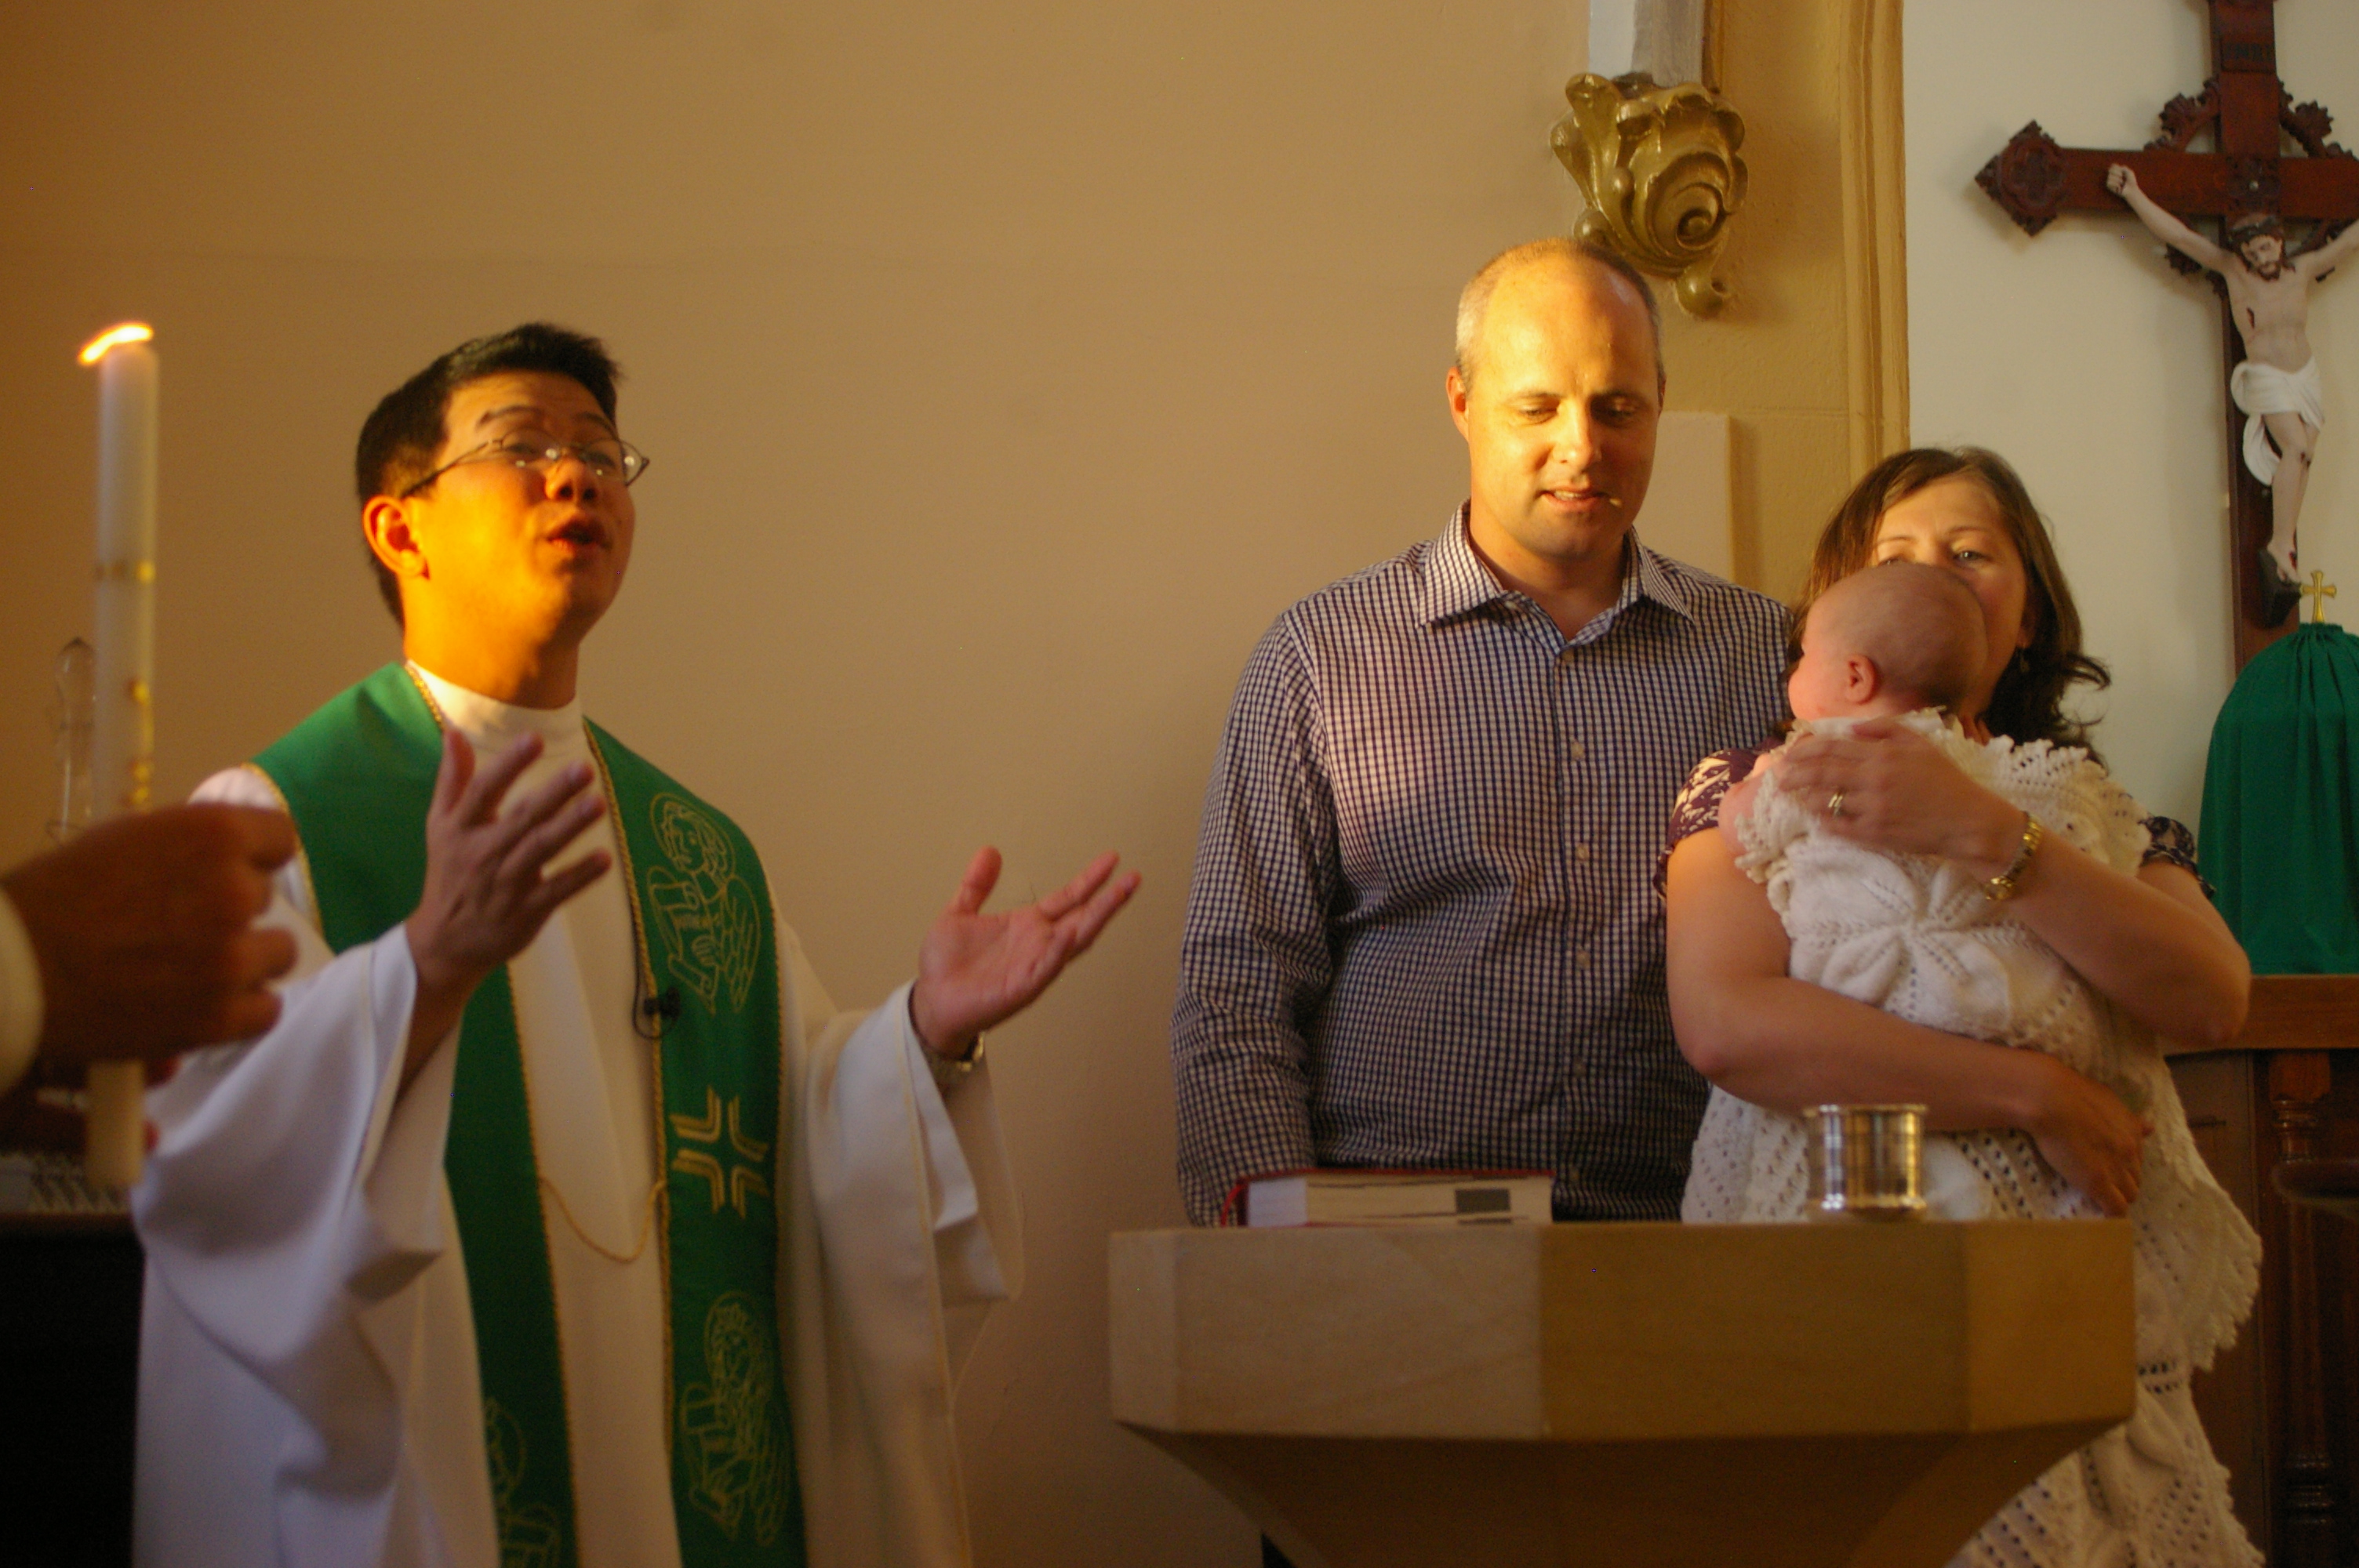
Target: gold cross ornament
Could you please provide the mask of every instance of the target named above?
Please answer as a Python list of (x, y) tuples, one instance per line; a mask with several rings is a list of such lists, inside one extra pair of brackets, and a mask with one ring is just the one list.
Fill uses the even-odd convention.
[(2311, 599), (2313, 607), (2310, 622), (2314, 623), (2324, 621), (2324, 602), (2327, 598), (2337, 597), (2337, 588), (2326, 582), (2322, 570), (2312, 570), (2309, 583), (2301, 586), (2299, 591), (2304, 596)]

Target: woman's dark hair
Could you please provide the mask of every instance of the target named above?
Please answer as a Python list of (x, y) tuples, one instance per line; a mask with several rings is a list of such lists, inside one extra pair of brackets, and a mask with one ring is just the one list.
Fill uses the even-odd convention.
[[(445, 437), (444, 424), (451, 398), (462, 386), (493, 374), (519, 372), (549, 373), (571, 378), (590, 393), (611, 424), (615, 418), (616, 385), (623, 373), (598, 339), (543, 322), (528, 322), (495, 335), (473, 339), (442, 355), (382, 399), (365, 421), (357, 444), (354, 469), (356, 494), (363, 506), (378, 495), (397, 495), (430, 471)], [(398, 623), (403, 617), (397, 579), (371, 551), (369, 557), (383, 598)]]
[(2065, 715), (2062, 700), (2076, 684), (2104, 689), (2111, 681), (2104, 665), (2082, 651), (2082, 623), (2044, 522), (2017, 472), (2004, 459), (1982, 448), (1912, 449), (1886, 458), (1867, 473), (1836, 509), (1818, 542), (1805, 588), (1792, 622), (1796, 638), (1811, 602), (1833, 582), (1872, 564), (1877, 526), (1887, 509), (1937, 481), (1964, 475), (1988, 493), (2026, 570), (2027, 590), (2024, 614), (2032, 633), (2027, 644), (2017, 650), (2003, 671), (1983, 719), (1994, 734), (2087, 747), (2086, 725)]

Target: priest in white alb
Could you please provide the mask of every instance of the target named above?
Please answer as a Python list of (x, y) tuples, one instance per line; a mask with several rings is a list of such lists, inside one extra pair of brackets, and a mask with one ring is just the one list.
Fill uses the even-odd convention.
[(979, 1035), (1034, 1000), (1136, 886), (1104, 857), (1038, 905), (984, 914), (999, 860), (985, 849), (921, 945), (918, 978), (870, 1013), (838, 1013), (775, 912), (755, 849), (726, 816), (585, 719), (575, 695), (581, 647), (625, 579), (643, 458), (615, 428), (615, 369), (596, 340), (534, 323), (458, 347), (384, 399), (363, 429), (356, 468), (364, 531), (405, 653), (199, 795), (288, 810), (302, 842), (266, 916), (294, 934), (300, 957), (268, 1033), (195, 1055), (148, 1100), (159, 1141), (133, 1206), (147, 1258), (136, 1548), (141, 1563), (525, 1568), (752, 1564), (905, 1568), (970, 1562), (951, 1397), (984, 1310), (1017, 1288), (1021, 1246)]

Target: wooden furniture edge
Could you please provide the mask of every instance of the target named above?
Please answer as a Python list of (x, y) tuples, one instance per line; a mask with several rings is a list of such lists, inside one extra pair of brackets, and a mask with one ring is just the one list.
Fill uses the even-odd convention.
[(1853, 475), (1863, 474), (1882, 458), (1907, 446), (1910, 438), (1906, 250), (1906, 171), (1904, 153), (1902, 0), (1846, 0), (1842, 34), (1839, 141), (1842, 195), (1849, 460)]

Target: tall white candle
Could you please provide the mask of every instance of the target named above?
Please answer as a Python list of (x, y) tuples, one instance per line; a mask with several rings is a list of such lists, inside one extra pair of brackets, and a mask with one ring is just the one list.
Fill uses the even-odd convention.
[[(98, 367), (100, 379), (95, 628), (95, 702), (92, 743), (92, 808), (99, 816), (149, 806), (153, 747), (152, 706), (158, 363), (147, 325), (128, 323), (108, 330), (83, 349), (81, 362)], [(84, 1172), (93, 1184), (121, 1188), (136, 1184), (144, 1154), (143, 1073), (136, 1063), (95, 1064), (88, 1072), (89, 1110)]]

